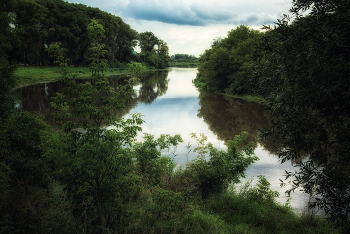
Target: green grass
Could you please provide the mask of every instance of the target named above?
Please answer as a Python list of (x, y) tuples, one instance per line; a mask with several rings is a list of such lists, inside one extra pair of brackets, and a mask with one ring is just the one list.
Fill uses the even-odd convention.
[(259, 103), (263, 103), (264, 102), (264, 98), (260, 97), (261, 96), (245, 95), (231, 95), (223, 93), (219, 93), (226, 96), (230, 96), (231, 97), (245, 99), (243, 100), (250, 101)]
[(296, 215), (290, 207), (279, 204), (274, 201), (262, 201), (251, 199), (248, 197), (242, 196), (233, 192), (227, 192), (212, 198), (206, 212), (219, 216), (224, 222), (226, 227), (223, 233), (303, 233), (339, 233), (339, 231), (334, 228), (335, 227), (318, 216), (310, 219), (308, 215), (300, 216)]
[[(40, 66), (42, 67), (18, 67), (14, 74), (17, 80), (17, 87), (19, 87), (39, 83), (55, 81), (60, 79), (61, 75), (58, 67), (46, 67)], [(109, 68), (104, 72), (105, 76), (109, 76), (127, 74), (129, 73), (127, 65), (117, 68)], [(77, 74), (79, 78), (88, 78), (91, 74), (88, 67), (71, 67), (70, 70), (73, 74)], [(162, 69), (156, 69), (153, 67), (146, 67), (146, 71), (164, 70)]]
[[(59, 72), (59, 67), (19, 67), (14, 74), (17, 79), (17, 87), (19, 87), (36, 83), (46, 82), (59, 80), (61, 76)], [(88, 78), (91, 74), (88, 67), (73, 67), (75, 68), (70, 68), (73, 74), (77, 74), (79, 78)], [(107, 68), (107, 71), (105, 73), (106, 76), (110, 76), (115, 75), (124, 74), (128, 73), (127, 69)]]
[(257, 187), (251, 187), (250, 184), (243, 187), (250, 189), (244, 191), (232, 188), (220, 194), (216, 194), (205, 200), (200, 197), (199, 193), (195, 193), (191, 192), (191, 196), (183, 199), (183, 206), (177, 210), (169, 210), (167, 213), (161, 210), (172, 206), (173, 196), (165, 196), (158, 204), (155, 198), (155, 193), (159, 188), (163, 191), (169, 191), (176, 192), (185, 197), (186, 191), (190, 188), (196, 188), (195, 183), (191, 178), (191, 172), (187, 170), (181, 170), (167, 178), (163, 178), (163, 181), (155, 187), (146, 185), (141, 196), (134, 206), (137, 215), (133, 216), (129, 225), (125, 231), (132, 233), (220, 233), (224, 234), (235, 233), (247, 234), (278, 233), (290, 234), (305, 233), (328, 233), (341, 233), (340, 228), (336, 228), (334, 224), (327, 222), (324, 218), (305, 214), (301, 215), (297, 215), (292, 208), (287, 205), (279, 204), (273, 199), (262, 199), (260, 194), (256, 195)]

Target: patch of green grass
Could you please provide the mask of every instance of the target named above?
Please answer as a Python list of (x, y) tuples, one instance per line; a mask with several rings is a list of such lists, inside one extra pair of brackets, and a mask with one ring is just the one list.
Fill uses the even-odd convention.
[[(59, 72), (59, 67), (19, 67), (14, 74), (17, 79), (17, 87), (19, 87), (36, 83), (46, 82), (59, 80), (61, 76)], [(72, 67), (68, 69), (70, 69), (73, 74), (77, 74), (78, 78), (88, 78), (91, 74), (88, 67)], [(108, 76), (124, 74), (129, 72), (125, 69), (111, 68), (107, 68), (104, 74)]]
[[(26, 67), (18, 67), (14, 74), (17, 80), (17, 87), (19, 87), (37, 83), (47, 82), (59, 80), (61, 76), (60, 72), (58, 67), (30, 67), (24, 66)], [(70, 67), (71, 74), (76, 74), (78, 78), (82, 78), (82, 79), (90, 77), (91, 73), (88, 67)], [(120, 75), (129, 73), (127, 66), (122, 66), (118, 68), (107, 68), (105, 72), (104, 71), (105, 76), (109, 76)], [(156, 69), (153, 67), (147, 67), (146, 71), (155, 70), (163, 70), (161, 69)]]
[(251, 199), (231, 192), (227, 192), (211, 198), (207, 211), (220, 216), (227, 226), (228, 233), (292, 233), (341, 233), (333, 225), (329, 223), (321, 217), (313, 217), (311, 220), (308, 215), (300, 216), (296, 215), (290, 207), (279, 204), (274, 201), (267, 201), (263, 202)]
[[(143, 193), (135, 204), (134, 209), (134, 215), (131, 219), (130, 226), (126, 228), (130, 233), (216, 233), (224, 234), (237, 233), (247, 234), (280, 233), (290, 234), (305, 233), (341, 233), (339, 228), (335, 227), (334, 224), (327, 222), (324, 218), (305, 214), (301, 216), (295, 213), (293, 209), (289, 206), (280, 204), (276, 202), (274, 196), (263, 196), (272, 192), (269, 188), (269, 183), (265, 184), (258, 184), (254, 187), (250, 186), (249, 182), (239, 190), (231, 187), (230, 189), (222, 193), (213, 195), (205, 200), (201, 199), (200, 193), (194, 191), (199, 188), (190, 170), (180, 168), (174, 172), (171, 176), (164, 177), (161, 183), (156, 186), (150, 186), (145, 183)], [(182, 204), (181, 208), (171, 210), (169, 207), (175, 207), (175, 192), (178, 197), (183, 196)], [(159, 191), (166, 192), (164, 197), (160, 200), (155, 198), (159, 195)], [(164, 210), (164, 206), (169, 208)], [(172, 197), (168, 196), (173, 193)], [(267, 189), (259, 189), (263, 187)]]
[(249, 101), (260, 103), (263, 103), (264, 102), (264, 98), (263, 98), (259, 96), (247, 95), (230, 95), (222, 93), (220, 93), (226, 96), (228, 96), (236, 98), (240, 98), (244, 100)]

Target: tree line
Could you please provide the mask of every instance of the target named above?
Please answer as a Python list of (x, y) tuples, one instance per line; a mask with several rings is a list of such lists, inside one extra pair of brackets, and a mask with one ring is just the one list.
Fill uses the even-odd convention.
[(172, 55), (170, 61), (170, 66), (173, 67), (198, 67), (199, 64), (198, 59), (198, 58), (193, 55), (183, 54), (174, 54), (176, 55)]
[[(1, 9), (11, 16), (10, 25), (16, 29), (16, 34), (17, 42), (13, 44), (13, 49), (10, 54), (10, 58), (17, 61), (22, 65), (53, 65), (52, 60), (45, 50), (51, 43), (57, 42), (61, 42), (63, 47), (67, 49), (67, 57), (72, 65), (79, 66), (87, 66), (89, 63), (89, 47), (91, 40), (86, 29), (91, 19), (95, 18), (98, 19), (105, 29), (105, 37), (103, 41), (106, 46), (107, 52), (106, 58), (110, 67), (119, 67), (123, 64), (133, 61), (142, 62), (149, 66), (156, 68), (164, 68), (168, 65), (169, 57), (169, 49), (164, 41), (160, 40), (151, 32), (138, 33), (127, 24), (119, 17), (103, 11), (97, 8), (89, 7), (85, 5), (71, 3), (61, 0), (10, 0), (8, 5), (3, 7), (12, 6), (12, 9), (8, 8)], [(134, 52), (134, 47), (138, 45), (142, 48), (140, 54)]]
[[(302, 1), (296, 0), (290, 10), (292, 16), (285, 15), (273, 26), (263, 26), (264, 32), (260, 32), (243, 25), (229, 32), (227, 38), (214, 40), (210, 49), (206, 50), (200, 57), (200, 66), (195, 82), (197, 86), (212, 92), (241, 95), (246, 93), (263, 97), (267, 112), (270, 116), (270, 128), (261, 129), (261, 137), (265, 139), (274, 139), (276, 151), (282, 163), (288, 160), (294, 160), (300, 168), (297, 172), (287, 172), (283, 185), (290, 183), (293, 187), (290, 191), (300, 187), (313, 198), (311, 205), (324, 209), (328, 217), (342, 224), (348, 225), (350, 209), (350, 159), (349, 155), (350, 131), (350, 66), (350, 50), (348, 42), (350, 38), (350, 32), (348, 12), (350, 8), (350, 1), (315, 1), (311, 0)], [(302, 160), (302, 155), (308, 155), (307, 160)]]

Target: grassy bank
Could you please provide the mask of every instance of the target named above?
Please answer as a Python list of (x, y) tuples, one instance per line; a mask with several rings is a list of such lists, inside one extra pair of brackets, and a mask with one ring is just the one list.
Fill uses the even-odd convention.
[(250, 101), (260, 103), (260, 104), (264, 102), (264, 99), (263, 98), (259, 96), (249, 95), (231, 95), (223, 93), (220, 93), (220, 94), (231, 97), (245, 99), (243, 100)]
[[(304, 214), (299, 216), (287, 205), (278, 204), (269, 194), (273, 192), (267, 187), (261, 184), (251, 187), (249, 182), (245, 184), (242, 188), (231, 187), (228, 191), (214, 195), (204, 201), (193, 193), (191, 181), (188, 176), (191, 172), (185, 170), (172, 175), (169, 179), (165, 179), (158, 186), (144, 190), (138, 201), (134, 205), (139, 215), (134, 216), (126, 230), (133, 233), (228, 233), (252, 233), (283, 233), (287, 234), (304, 233), (342, 233), (333, 225), (320, 217)], [(191, 195), (182, 201), (182, 206), (178, 207), (174, 207), (174, 196), (178, 194), (185, 195)]]
[[(46, 82), (58, 80), (62, 76), (59, 72), (59, 67), (19, 67), (14, 74), (17, 79), (17, 86), (19, 87), (36, 83)], [(77, 74), (79, 77), (84, 78), (89, 77), (91, 74), (88, 67), (73, 67), (75, 68), (70, 68), (73, 74)], [(106, 70), (105, 74), (107, 76), (123, 74), (129, 73), (126, 67), (124, 68), (107, 68), (107, 72)]]

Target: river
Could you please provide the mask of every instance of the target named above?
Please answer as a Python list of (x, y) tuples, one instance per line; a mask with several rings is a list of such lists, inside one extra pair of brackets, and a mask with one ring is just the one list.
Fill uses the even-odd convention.
[[(178, 165), (185, 165), (189, 161), (195, 158), (196, 154), (192, 152), (188, 153), (187, 145), (192, 145), (192, 149), (197, 146), (196, 142), (190, 137), (190, 133), (204, 133), (215, 148), (225, 149), (225, 142), (243, 131), (249, 132), (249, 139), (258, 143), (254, 153), (261, 159), (248, 168), (246, 172), (247, 178), (254, 178), (253, 183), (257, 180), (257, 175), (264, 175), (271, 184), (271, 189), (278, 191), (281, 195), (277, 200), (281, 203), (285, 203), (288, 198), (284, 195), (285, 188), (280, 188), (280, 179), (284, 179), (285, 170), (292, 171), (296, 169), (291, 162), (280, 163), (278, 157), (274, 155), (272, 143), (259, 141), (258, 128), (268, 126), (268, 121), (261, 105), (253, 102), (248, 102), (241, 99), (199, 91), (193, 86), (192, 81), (195, 77), (197, 72), (197, 68), (170, 68), (163, 71), (150, 72), (140, 76), (140, 84), (135, 87), (136, 94), (124, 110), (114, 113), (119, 117), (127, 118), (130, 113), (137, 112), (143, 114), (145, 122), (142, 126), (143, 132), (158, 136), (162, 134), (181, 135), (185, 142), (178, 146), (175, 152), (165, 152), (173, 156)], [(56, 82), (37, 84), (17, 89), (17, 92), (23, 99), (19, 105), (23, 110), (41, 112), (45, 117), (46, 121), (55, 128), (56, 124), (52, 115), (54, 109), (50, 106), (51, 98), (62, 89), (63, 85), (60, 81)], [(291, 206), (298, 212), (304, 212), (309, 197), (299, 191), (292, 193)], [(110, 77), (110, 84), (115, 87), (124, 82), (122, 77)], [(142, 133), (137, 138), (142, 141)]]

